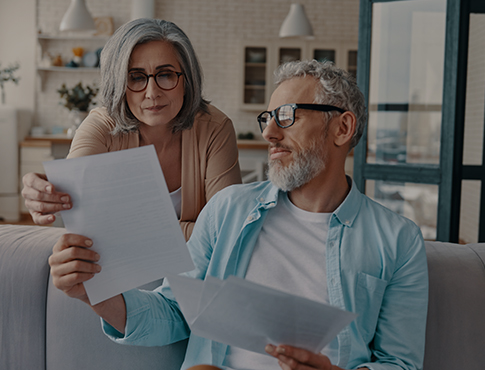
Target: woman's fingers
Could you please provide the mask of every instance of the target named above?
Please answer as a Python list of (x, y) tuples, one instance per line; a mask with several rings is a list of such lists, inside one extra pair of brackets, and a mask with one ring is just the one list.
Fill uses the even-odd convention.
[(56, 218), (51, 214), (72, 208), (71, 198), (68, 194), (56, 191), (54, 185), (48, 182), (44, 174), (28, 173), (22, 178), (23, 184), (22, 195), (25, 200), (25, 204), (32, 216), (35, 223), (40, 224), (47, 224), (53, 222)]
[(54, 222), (56, 218), (54, 214), (45, 214), (45, 215), (39, 212), (31, 211), (30, 212), (33, 222), (38, 225), (46, 225), (50, 224)]

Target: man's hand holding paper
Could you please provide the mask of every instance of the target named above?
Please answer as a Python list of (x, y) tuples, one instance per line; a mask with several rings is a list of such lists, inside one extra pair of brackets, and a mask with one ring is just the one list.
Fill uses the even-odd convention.
[[(101, 272), (90, 270), (94, 267), (87, 262), (80, 261), (77, 255), (82, 252), (78, 248), (70, 250), (60, 241), (56, 246), (60, 255), (55, 253), (51, 259), (55, 262), (67, 264), (60, 269), (53, 269), (53, 273), (59, 272), (59, 281), (65, 282), (66, 277), (61, 274), (67, 272), (67, 267), (71, 266), (69, 278), (79, 283), (84, 283), (90, 303), (94, 305), (116, 295), (171, 274), (189, 271), (194, 267), (176, 216), (160, 166), (153, 145), (133, 149), (78, 158), (45, 162), (44, 166), (49, 179), (57, 188), (70, 194), (73, 201), (73, 208), (62, 213), (66, 229), (71, 233), (83, 235), (91, 240), (94, 245), (93, 250), (99, 254), (99, 264), (102, 268)], [(82, 276), (71, 276), (78, 271)], [(85, 260), (96, 262), (90, 258)], [(97, 274), (93, 277), (88, 274)], [(76, 268), (72, 269), (74, 263)]]
[(306, 349), (315, 353), (320, 351), (349, 323), (355, 318), (355, 314), (327, 305), (273, 289), (233, 276), (224, 281), (208, 276), (205, 281), (179, 276), (169, 275), (168, 279), (172, 290), (193, 333), (209, 339), (259, 353), (266, 354), (265, 348), (267, 344), (285, 344)]

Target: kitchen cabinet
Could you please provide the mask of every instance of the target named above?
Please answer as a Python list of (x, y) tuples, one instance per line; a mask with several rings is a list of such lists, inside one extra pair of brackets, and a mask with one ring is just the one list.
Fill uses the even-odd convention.
[(321, 61), (326, 60), (332, 61), (339, 67), (347, 70), (355, 76), (357, 67), (357, 44), (330, 44), (315, 40), (310, 41), (292, 40), (281, 40), (274, 41), (245, 41), (242, 45), (242, 55), (241, 94), (240, 101), (242, 110), (255, 111), (262, 111), (266, 109), (271, 95), (275, 88), (273, 72), (282, 63), (299, 60), (314, 59)]

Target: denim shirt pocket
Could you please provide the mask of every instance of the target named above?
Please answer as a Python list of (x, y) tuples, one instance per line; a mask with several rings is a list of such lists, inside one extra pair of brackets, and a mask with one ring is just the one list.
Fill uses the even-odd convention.
[(359, 315), (356, 320), (358, 328), (362, 329), (362, 336), (365, 343), (369, 343), (372, 339), (375, 333), (380, 310), (385, 290), (387, 286), (387, 281), (359, 271), (357, 278), (356, 295), (356, 304)]

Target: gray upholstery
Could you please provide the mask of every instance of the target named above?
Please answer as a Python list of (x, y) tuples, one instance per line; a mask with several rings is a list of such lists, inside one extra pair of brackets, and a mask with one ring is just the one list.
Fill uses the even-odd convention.
[[(182, 362), (186, 343), (182, 341), (171, 346), (151, 348), (124, 346), (111, 342), (101, 331), (99, 319), (86, 305), (68, 297), (53, 287), (50, 281), (47, 259), (55, 242), (65, 229), (43, 227), (0, 225), (0, 369), (39, 369), (58, 370), (103, 369), (172, 370), (179, 369)], [(430, 295), (424, 370), (452, 369), (483, 370), (485, 362), (485, 291), (485, 244), (460, 245), (427, 241), (426, 245), (429, 267)]]
[(475, 244), (463, 245), (435, 242), (426, 242), (430, 284), (425, 362), (424, 369), (449, 369), (482, 370), (485, 366), (485, 244)]
[(45, 315), (47, 284), (49, 277), (49, 269), (47, 261), (54, 243), (62, 233), (62, 230), (51, 228), (29, 227), (18, 227), (5, 225), (0, 227), (0, 369), (41, 369), (45, 361)]
[[(149, 369), (178, 370), (183, 360), (186, 345), (185, 341), (162, 347), (140, 347), (119, 345), (108, 339), (102, 332), (99, 318), (88, 306), (77, 300), (69, 298), (53, 286), (49, 275), (48, 258), (55, 243), (66, 230), (57, 228), (24, 226), (0, 225), (0, 370), (26, 369), (69, 370), (93, 369), (140, 370)], [(159, 285), (155, 283), (143, 288), (153, 288)]]

